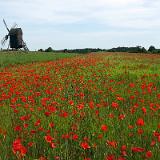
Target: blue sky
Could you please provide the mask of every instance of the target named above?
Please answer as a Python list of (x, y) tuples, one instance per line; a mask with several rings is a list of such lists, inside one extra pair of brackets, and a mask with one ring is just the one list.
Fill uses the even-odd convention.
[(35, 50), (41, 48), (45, 49), (50, 46), (55, 49), (74, 48), (84, 48), (88, 47), (97, 48), (109, 48), (121, 46), (135, 46), (139, 45), (148, 48), (151, 44), (160, 49), (160, 0), (89, 0), (0, 0), (0, 36), (2, 39), (6, 32), (2, 20), (5, 19), (10, 28), (15, 21), (23, 30), (24, 34), (24, 39), (31, 50)]

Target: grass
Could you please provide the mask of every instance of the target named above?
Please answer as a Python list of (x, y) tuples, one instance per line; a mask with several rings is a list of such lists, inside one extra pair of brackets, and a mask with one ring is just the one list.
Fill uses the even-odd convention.
[(14, 52), (9, 51), (11, 52), (0, 52), (0, 67), (5, 67), (11, 65), (24, 64), (37, 62), (41, 62), (57, 60), (63, 58), (67, 58), (67, 57), (69, 58), (77, 55), (78, 54), (60, 53), (54, 53), (38, 52), (31, 52), (27, 53), (19, 51), (18, 52), (12, 51)]
[(26, 63), (12, 67), (1, 68), (0, 77), (0, 145), (0, 160), (6, 159), (13, 160), (19, 159), (28, 160), (36, 159), (43, 160), (135, 160), (160, 159), (160, 123), (159, 119), (160, 115), (160, 84), (159, 80), (160, 72), (160, 55), (155, 55), (116, 53), (92, 54), (79, 56), (67, 57), (54, 61), (41, 62), (35, 63)]

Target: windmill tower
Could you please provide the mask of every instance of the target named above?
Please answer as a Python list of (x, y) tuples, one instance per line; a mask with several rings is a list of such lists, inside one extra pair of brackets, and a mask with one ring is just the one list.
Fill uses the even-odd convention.
[(12, 29), (9, 29), (4, 19), (3, 18), (3, 23), (4, 23), (6, 30), (7, 28), (8, 34), (4, 36), (4, 37), (1, 41), (2, 46), (4, 46), (9, 38), (9, 42), (8, 49), (9, 51), (9, 48), (18, 50), (19, 49), (23, 48), (25, 51), (29, 51), (29, 50), (26, 44), (23, 40), (23, 33), (21, 28), (17, 28), (17, 24), (16, 23), (10, 28)]

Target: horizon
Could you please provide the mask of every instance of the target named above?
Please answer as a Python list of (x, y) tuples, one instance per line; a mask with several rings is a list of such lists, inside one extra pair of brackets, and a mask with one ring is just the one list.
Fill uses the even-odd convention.
[[(100, 0), (90, 0), (83, 2), (79, 0), (65, 0), (61, 1), (55, 0), (45, 0), (47, 1), (37, 0), (33, 1), (29, 0), (7, 0), (0, 3), (0, 29), (0, 37), (1, 39), (8, 33), (3, 23), (3, 18), (5, 19), (9, 28), (16, 22), (23, 31), (23, 38), (30, 50), (47, 49), (45, 48), (51, 47), (56, 50), (68, 49), (95, 48), (108, 49), (118, 47), (118, 46), (125, 47), (141, 46), (147, 49), (152, 45), (160, 49), (159, 41), (160, 41), (159, 35), (160, 33), (160, 22), (159, 17), (160, 1), (156, 0), (152, 1), (146, 0), (114, 0), (110, 1)], [(6, 46), (0, 48), (7, 49), (7, 43)]]

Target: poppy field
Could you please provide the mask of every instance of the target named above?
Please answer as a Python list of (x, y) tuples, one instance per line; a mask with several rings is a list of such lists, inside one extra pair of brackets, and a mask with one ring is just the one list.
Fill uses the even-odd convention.
[(45, 62), (39, 62), (1, 67), (0, 74), (0, 160), (149, 160), (156, 160), (160, 159), (160, 55), (116, 53), (92, 53), (90, 54), (63, 58)]

